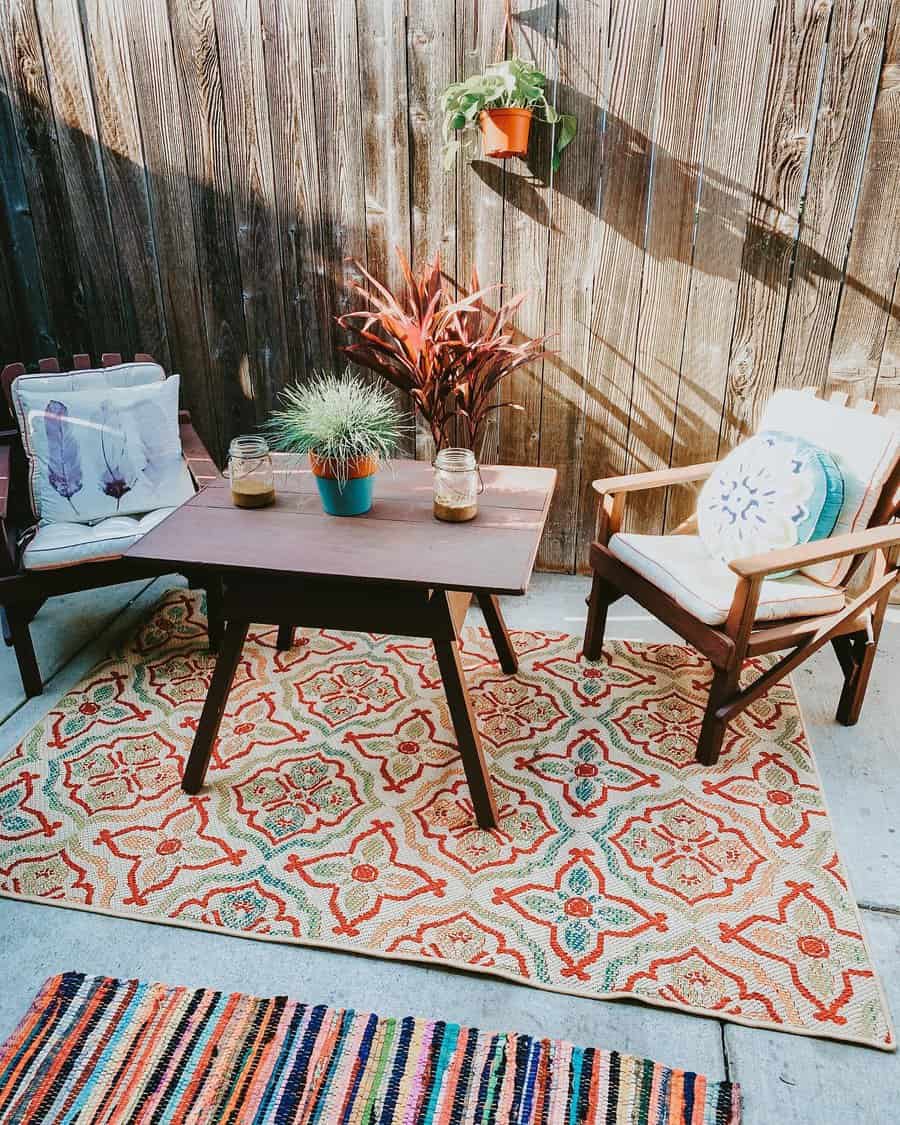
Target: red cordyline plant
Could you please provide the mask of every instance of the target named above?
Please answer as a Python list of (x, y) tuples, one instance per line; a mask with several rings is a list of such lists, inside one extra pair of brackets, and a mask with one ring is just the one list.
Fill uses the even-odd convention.
[(355, 262), (367, 283), (352, 286), (368, 307), (339, 316), (338, 324), (359, 339), (341, 349), (354, 364), (377, 373), (408, 395), (429, 426), (436, 449), (459, 443), (477, 452), (491, 413), (503, 408), (522, 410), (519, 404), (497, 400), (497, 387), (511, 372), (545, 354), (545, 338), (514, 340), (510, 320), (527, 295), (522, 292), (491, 312), (484, 303), (485, 295), (501, 287), (481, 288), (474, 270), (470, 292), (454, 293), (441, 268), (439, 257), (416, 274), (402, 253), (398, 250), (405, 286), (403, 293), (396, 295)]

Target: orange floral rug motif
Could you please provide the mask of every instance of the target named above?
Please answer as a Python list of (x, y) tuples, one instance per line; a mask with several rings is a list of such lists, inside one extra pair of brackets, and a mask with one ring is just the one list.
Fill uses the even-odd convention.
[(756, 1026), (894, 1048), (890, 1019), (835, 843), (793, 689), (781, 683), (732, 724), (719, 765), (704, 769), (692, 760), (710, 676), (705, 660), (683, 646), (611, 642), (599, 663), (584, 662), (575, 639), (564, 634), (516, 632), (519, 674), (503, 675), (486, 632), (467, 629), (465, 665), (500, 809), (497, 831), (477, 828), (430, 642), (367, 635), (301, 630), (290, 652), (277, 653), (273, 628), (251, 629), (202, 794), (189, 798), (178, 786), (212, 670), (199, 596), (178, 590), (167, 596), (133, 639), (97, 667), (0, 763), (0, 892), (6, 896), (167, 923), (409, 960), (439, 961), (538, 987), (602, 999), (627, 998)]

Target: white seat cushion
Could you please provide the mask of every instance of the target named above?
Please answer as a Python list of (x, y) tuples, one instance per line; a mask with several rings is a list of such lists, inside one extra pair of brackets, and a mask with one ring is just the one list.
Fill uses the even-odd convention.
[[(711, 626), (725, 623), (739, 578), (725, 563), (711, 557), (698, 535), (659, 535), (616, 534), (610, 540), (609, 549), (612, 554), (655, 585), (695, 617)], [(833, 613), (845, 607), (843, 593), (799, 574), (783, 578), (763, 580), (756, 621), (764, 621)]]
[(150, 512), (140, 517), (118, 516), (105, 519), (93, 525), (61, 522), (40, 526), (25, 548), (23, 562), (25, 569), (34, 570), (60, 567), (87, 561), (96, 561), (120, 556), (144, 534), (176, 509), (168, 507)]

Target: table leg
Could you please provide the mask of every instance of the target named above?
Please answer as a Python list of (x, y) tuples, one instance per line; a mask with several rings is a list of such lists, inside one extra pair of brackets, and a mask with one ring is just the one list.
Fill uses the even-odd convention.
[(508, 674), (514, 674), (518, 669), (517, 658), (504, 621), (502, 616), (497, 595), (479, 592), (477, 598), (495, 647), (503, 671)]
[(277, 632), (276, 647), (277, 651), (281, 652), (289, 650), (293, 647), (294, 639), (294, 626), (290, 625), (280, 625)]
[(226, 624), (208, 693), (200, 717), (182, 782), (182, 789), (189, 794), (196, 794), (203, 785), (213, 745), (217, 735), (229, 693), (249, 627), (249, 622), (229, 619)]
[(498, 814), (492, 790), (490, 776), (477, 731), (473, 709), (467, 691), (458, 641), (435, 640), (434, 646), (464, 767), (478, 825), (487, 830), (498, 826)]

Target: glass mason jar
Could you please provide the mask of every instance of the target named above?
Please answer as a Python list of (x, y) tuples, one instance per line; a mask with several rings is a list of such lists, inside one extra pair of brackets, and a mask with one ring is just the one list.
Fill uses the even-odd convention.
[(242, 508), (260, 508), (272, 503), (275, 498), (274, 475), (272, 460), (267, 442), (264, 437), (256, 435), (243, 435), (234, 438), (230, 443), (228, 454), (228, 476), (230, 480), (232, 502)]
[(483, 489), (477, 464), (473, 450), (459, 448), (451, 448), (438, 451), (434, 463), (433, 494), (433, 513), (437, 519), (449, 522), (463, 522), (475, 518), (478, 508), (478, 496)]

